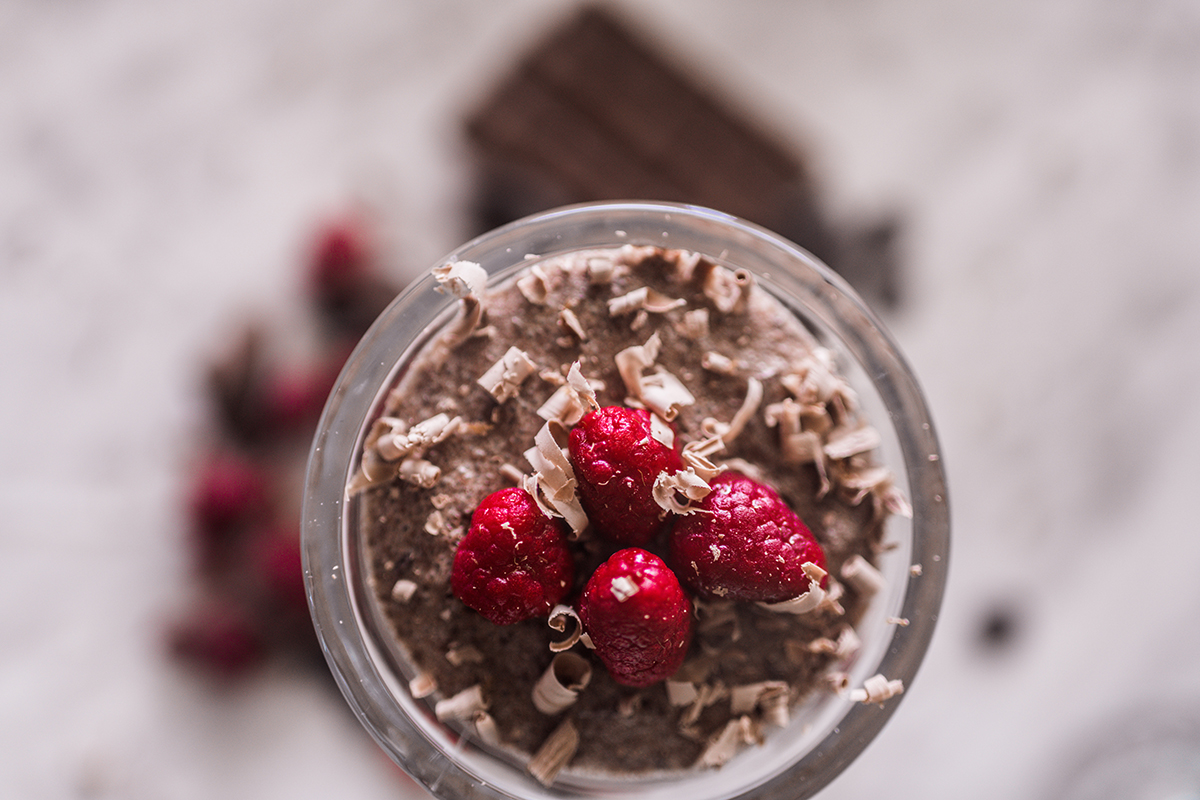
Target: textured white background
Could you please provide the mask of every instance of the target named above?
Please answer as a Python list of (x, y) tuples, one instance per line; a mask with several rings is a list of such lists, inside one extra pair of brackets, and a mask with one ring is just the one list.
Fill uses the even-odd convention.
[[(932, 652), (890, 726), (823, 798), (1049, 798), (1075, 758), (1154, 708), (1200, 716), (1200, 531), (1196, 525), (1200, 374), (1200, 3), (1174, 0), (954, 2), (950, 0), (698, 2), (643, 0), (636, 15), (747, 107), (808, 148), (837, 218), (901, 211), (908, 303), (886, 319), (922, 379), (943, 439), (955, 527), (950, 589)], [(280, 671), (218, 694), (163, 659), (160, 629), (185, 599), (180, 495), (204, 415), (199, 378), (229, 327), (256, 313), (286, 324), (301, 295), (295, 267), (314, 223), (358, 195), (382, 205), (408, 272), (422, 270), (466, 237), (463, 209), (471, 191), (457, 124), (487, 81), (569, 4), (542, 1), (258, 0), (8, 0), (0, 5), (0, 375), (0, 795), (25, 798), (393, 798), (413, 795), (322, 681)], [(996, 604), (1018, 611), (1012, 647), (991, 653), (978, 646), (982, 619)]]

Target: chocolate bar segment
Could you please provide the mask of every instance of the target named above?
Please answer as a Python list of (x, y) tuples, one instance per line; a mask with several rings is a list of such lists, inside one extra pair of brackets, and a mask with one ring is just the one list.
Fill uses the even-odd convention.
[(693, 203), (713, 207), (763, 225), (795, 239), (819, 255), (832, 256), (831, 236), (819, 214), (813, 184), (801, 159), (714, 94), (611, 11), (591, 5), (561, 25), (531, 51), (467, 119), (467, 133), (480, 154), (485, 183), (485, 224), (494, 224), (559, 203), (615, 199), (651, 199)]

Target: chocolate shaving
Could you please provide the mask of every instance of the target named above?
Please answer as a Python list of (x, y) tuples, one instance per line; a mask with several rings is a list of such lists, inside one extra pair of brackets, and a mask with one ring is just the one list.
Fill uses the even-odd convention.
[(652, 258), (661, 251), (657, 247), (650, 245), (638, 245), (626, 244), (618, 249), (616, 260), (618, 265), (625, 268), (640, 265)]
[(584, 376), (579, 362), (575, 361), (567, 371), (567, 384), (573, 388), (585, 405), (588, 411), (599, 409), (599, 404), (596, 397), (596, 392), (604, 389), (605, 385), (603, 381), (588, 379)]
[(547, 421), (535, 436), (535, 446), (524, 453), (535, 472), (525, 480), (525, 487), (542, 510), (549, 515), (565, 519), (576, 536), (586, 528), (588, 521), (575, 491), (576, 483), (572, 466), (565, 452), (567, 433), (562, 425), (554, 421)]
[(620, 576), (612, 580), (610, 587), (610, 592), (617, 601), (623, 603), (639, 592), (640, 588), (638, 584), (628, 577), (624, 576)]
[(538, 473), (524, 476), (522, 487), (531, 495), (542, 512), (548, 516), (565, 519), (572, 531), (572, 539), (577, 538), (588, 525), (588, 520), (573, 492), (572, 499), (559, 500), (544, 487), (542, 476)]
[(844, 588), (841, 583), (830, 577), (827, 581), (826, 595), (824, 599), (818, 607), (818, 612), (829, 613), (840, 616), (845, 613), (843, 608), (839, 601), (844, 595)]
[[(702, 280), (702, 291), (718, 311), (727, 314), (744, 312), (753, 283), (752, 275), (744, 270), (732, 271), (725, 267), (701, 260), (694, 274)], [(703, 265), (708, 265), (707, 269), (701, 269)]]
[(434, 677), (429, 672), (422, 672), (409, 681), (409, 692), (414, 699), (421, 699), (429, 696), (437, 691), (437, 683)]
[(603, 285), (611, 283), (615, 272), (615, 264), (610, 258), (599, 256), (588, 257), (586, 264), (586, 268), (589, 282), (595, 285)]
[(394, 461), (410, 455), (421, 455), (432, 446), (441, 442), (457, 432), (462, 423), (461, 417), (450, 418), (446, 413), (440, 413), (432, 417), (417, 423), (407, 430), (395, 429), (380, 436), (375, 448), (387, 461)]
[(852, 626), (847, 625), (840, 632), (837, 640), (837, 644), (834, 655), (843, 660), (847, 660), (857, 654), (861, 647), (861, 640), (856, 631)]
[(676, 328), (684, 338), (694, 341), (698, 341), (707, 337), (710, 331), (709, 322), (709, 312), (707, 308), (697, 308), (685, 312), (682, 320)]
[(867, 494), (882, 488), (891, 482), (892, 474), (887, 468), (875, 466), (868, 466), (861, 468), (851, 468), (847, 469), (835, 468), (836, 478), (839, 488), (849, 495), (849, 504), (858, 505)]
[(398, 435), (403, 435), (408, 428), (402, 419), (384, 416), (374, 422), (367, 440), (367, 446), (372, 448), (385, 461), (396, 461), (412, 449), (401, 449), (394, 438)]
[(644, 375), (644, 370), (654, 366), (661, 346), (661, 340), (656, 332), (642, 345), (629, 347), (617, 353), (614, 359), (627, 391), (634, 400), (658, 414), (669, 422), (675, 419), (680, 408), (694, 403), (695, 399), (682, 383), (672, 374), (661, 368), (651, 375)]
[(439, 291), (449, 291), (455, 298), (462, 299), (470, 296), (481, 297), (485, 291), (488, 278), (487, 272), (478, 263), (467, 261), (456, 261), (434, 268), (432, 272), (439, 285)]
[(849, 674), (843, 671), (838, 670), (827, 673), (825, 677), (827, 683), (832, 690), (839, 695), (848, 691), (850, 682)]
[(581, 342), (587, 341), (588, 337), (577, 315), (569, 308), (564, 308), (560, 310), (558, 318), (560, 324), (576, 336)]
[(549, 787), (558, 774), (572, 759), (578, 747), (580, 739), (578, 731), (571, 719), (567, 717), (548, 737), (527, 764), (527, 771), (540, 783)]
[(788, 683), (781, 681), (763, 681), (755, 683), (731, 687), (730, 694), (730, 709), (732, 714), (739, 715), (751, 713), (755, 711), (763, 699), (775, 695), (782, 694), (786, 695), (788, 688)]
[(725, 684), (718, 683), (703, 683), (697, 686), (696, 696), (692, 703), (681, 716), (679, 723), (681, 728), (687, 728), (695, 724), (705, 709), (722, 699), (728, 696), (728, 690)]
[(865, 680), (862, 688), (851, 690), (849, 694), (849, 700), (856, 702), (881, 704), (888, 699), (903, 693), (904, 689), (903, 681), (898, 679), (889, 680), (881, 674), (877, 674)]
[(410, 601), (419, 587), (414, 581), (407, 579), (399, 579), (394, 584), (390, 594), (393, 600), (403, 603)]
[[(460, 299), (460, 313), (452, 325), (448, 327), (443, 336), (442, 341), (446, 347), (452, 350), (475, 336), (477, 332), (481, 332), (478, 326), (482, 319), (483, 313), (483, 307), (479, 298), (473, 295), (469, 295)], [(484, 330), (482, 335), (491, 335), (488, 331)]]
[[(369, 487), (387, 482), (406, 469), (403, 462), (398, 465), (391, 463), (409, 456), (419, 457), (428, 449), (457, 432), (462, 424), (461, 418), (441, 413), (407, 428), (402, 420), (392, 417), (381, 417), (374, 422), (366, 440), (359, 470), (349, 483), (347, 491), (352, 495)], [(429, 473), (426, 468), (418, 478), (428, 481)], [(411, 464), (408, 468), (408, 474), (414, 474)], [(437, 481), (435, 476), (429, 485)]]
[(696, 687), (693, 683), (685, 681), (680, 681), (668, 679), (665, 683), (668, 697), (668, 701), (671, 706), (680, 707), (688, 706), (694, 702), (698, 696), (698, 691)]
[(487, 704), (484, 698), (481, 685), (476, 684), (449, 698), (439, 701), (435, 705), (435, 715), (439, 721), (460, 720), (464, 721), (473, 719), (477, 713), (486, 710)]
[[(704, 601), (696, 600), (695, 605), (697, 616), (696, 632), (703, 647), (708, 650), (722, 650), (729, 645), (734, 644), (741, 639), (742, 633), (740, 620), (734, 603), (730, 601)], [(693, 660), (685, 664), (685, 668), (697, 669), (704, 663), (698, 664)]]
[(747, 423), (753, 418), (761, 402), (764, 391), (761, 382), (751, 376), (748, 380), (746, 395), (741, 406), (729, 423), (721, 423), (708, 417), (701, 426), (707, 435), (719, 437), (726, 444), (734, 440), (742, 431)]
[(537, 415), (547, 421), (555, 421), (563, 425), (570, 426), (575, 425), (586, 413), (585, 407), (574, 388), (565, 384), (558, 387), (537, 410)]
[(451, 292), (460, 302), (460, 313), (454, 323), (447, 329), (443, 340), (450, 349), (455, 348), (473, 336), (482, 318), (483, 309), (481, 298), (486, 288), (487, 272), (478, 264), (466, 261), (459, 261), (434, 268), (433, 274), (439, 284), (438, 290)]
[(770, 680), (732, 687), (730, 697), (730, 712), (736, 716), (761, 711), (763, 720), (777, 727), (785, 727), (789, 720), (789, 707), (790, 701), (788, 684), (783, 681)]
[(566, 376), (554, 369), (547, 368), (539, 369), (538, 377), (542, 380), (556, 387), (558, 387), (566, 384)]
[(494, 746), (502, 743), (502, 738), (495, 720), (490, 714), (485, 711), (479, 711), (474, 717), (472, 721), (474, 727), (477, 735), (481, 741)]
[(415, 458), (408, 458), (401, 462), (398, 472), (400, 479), (424, 489), (432, 488), (441, 477), (441, 469), (425, 459)]
[(459, 666), (470, 663), (482, 663), (485, 659), (483, 653), (475, 647), (471, 645), (456, 645), (449, 648), (445, 653), (445, 657), (448, 662), (455, 666)]
[(524, 453), (526, 459), (540, 476), (556, 497), (564, 496), (574, 489), (576, 484), (572, 466), (564, 450), (566, 438), (565, 428), (553, 421), (547, 421), (535, 435), (535, 446)]
[(805, 652), (821, 655), (833, 655), (836, 651), (837, 645), (836, 641), (826, 637), (818, 637), (807, 644), (805, 647)]
[(762, 735), (758, 727), (749, 716), (741, 716), (728, 722), (722, 730), (710, 743), (698, 760), (698, 765), (711, 768), (723, 766), (745, 745), (761, 744)]
[(841, 578), (862, 595), (871, 596), (883, 590), (886, 586), (886, 582), (879, 570), (859, 554), (855, 554), (844, 563), (840, 571)]
[(671, 373), (660, 367), (653, 374), (642, 377), (640, 399), (646, 406), (669, 422), (675, 418), (682, 407), (691, 405), (695, 402), (694, 398), (681, 381)]
[(877, 490), (873, 496), (877, 498), (881, 511), (905, 518), (912, 518), (913, 514), (912, 506), (904, 495), (890, 482)]
[(836, 423), (843, 423), (849, 420), (851, 414), (857, 406), (857, 396), (846, 381), (836, 371), (833, 353), (826, 348), (816, 347), (796, 364), (796, 372), (781, 376), (781, 382), (803, 406), (823, 406)]
[(855, 428), (838, 428), (831, 432), (823, 448), (825, 455), (832, 459), (844, 459), (862, 453), (870, 452), (879, 446), (881, 442), (881, 437), (877, 430), (870, 426), (865, 425)]
[(650, 422), (650, 429), (651, 437), (669, 449), (673, 449), (675, 440), (675, 432), (672, 426), (658, 415), (652, 412)]
[(640, 395), (642, 372), (646, 369), (654, 365), (661, 347), (661, 338), (655, 332), (643, 345), (630, 347), (620, 351), (614, 357), (618, 370), (629, 394), (636, 397)]
[(424, 526), (424, 530), (431, 535), (436, 536), (450, 537), (455, 529), (448, 521), (443, 511), (435, 508), (427, 517)]
[(537, 368), (525, 352), (512, 345), (501, 359), (494, 364), (476, 382), (492, 395), (498, 402), (503, 403), (515, 396), (519, 390), (521, 384), (531, 375), (537, 372)]
[(662, 472), (656, 477), (652, 490), (653, 499), (665, 512), (685, 515), (698, 512), (698, 508), (692, 504), (701, 500), (710, 493), (711, 487), (706, 481), (699, 477), (693, 469), (689, 468), (672, 473)]
[(764, 420), (768, 427), (778, 427), (781, 452), (784, 463), (798, 465), (812, 462), (816, 469), (820, 483), (817, 493), (818, 498), (824, 497), (832, 487), (826, 464), (825, 454), (820, 435), (814, 431), (803, 429), (802, 419), (803, 407), (791, 398), (786, 398), (780, 402), (765, 407)]
[(532, 692), (532, 700), (535, 707), (543, 714), (552, 715), (560, 713), (575, 703), (580, 692), (586, 688), (592, 678), (592, 667), (587, 659), (577, 654), (568, 652), (560, 652), (552, 660), (550, 665), (535, 685)]
[(608, 308), (610, 316), (621, 316), (636, 311), (661, 314), (686, 305), (686, 300), (682, 298), (671, 298), (653, 289), (644, 286), (608, 301)]
[(727, 376), (735, 374), (737, 367), (733, 359), (714, 351), (708, 351), (701, 357), (701, 366), (708, 371)]
[(712, 462), (709, 457), (725, 449), (725, 444), (721, 436), (708, 436), (707, 438), (687, 443), (682, 449), (681, 458), (686, 467), (692, 470), (702, 479), (706, 481), (711, 480), (724, 470)]
[(518, 468), (511, 464), (505, 463), (500, 466), (498, 471), (505, 481), (514, 486), (519, 486), (523, 483), (524, 473)]
[(529, 272), (517, 281), (517, 286), (522, 295), (531, 303), (537, 305), (546, 305), (549, 291), (546, 275), (541, 265), (536, 264), (530, 267)]
[(600, 381), (590, 381), (583, 376), (577, 360), (569, 368), (565, 382), (556, 389), (537, 411), (538, 415), (547, 421), (555, 421), (565, 426), (574, 425), (589, 411), (599, 408), (595, 392), (604, 389), (604, 384)]
[[(571, 606), (564, 604), (559, 604), (553, 608), (548, 618), (547, 624), (553, 629), (561, 633), (567, 633), (567, 637), (562, 640), (550, 643), (549, 648), (554, 653), (566, 651), (580, 641), (583, 633), (583, 627), (581, 619)], [(571, 630), (567, 632), (568, 621), (571, 621)]]
[(688, 250), (673, 249), (663, 251), (663, 257), (674, 266), (674, 277), (678, 283), (689, 283), (696, 279), (696, 268), (703, 258), (699, 253)]
[(808, 590), (795, 598), (773, 603), (758, 603), (759, 606), (774, 612), (794, 614), (805, 614), (816, 610), (826, 602), (827, 596), (826, 590), (821, 588), (820, 582), (827, 574), (822, 568), (811, 562), (804, 562), (802, 569), (810, 581)]

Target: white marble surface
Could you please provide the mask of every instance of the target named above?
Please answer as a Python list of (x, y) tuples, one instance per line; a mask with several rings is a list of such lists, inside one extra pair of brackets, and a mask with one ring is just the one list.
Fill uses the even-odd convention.
[[(1134, 713), (1166, 706), (1200, 708), (1200, 531), (1195, 520), (1200, 386), (1200, 2), (1099, 2), (1076, 0), (825, 2), (645, 0), (636, 12), (747, 104), (810, 147), (836, 215), (902, 210), (910, 303), (887, 320), (923, 381), (943, 439), (956, 530), (949, 592), (934, 648), (891, 725), (823, 797), (976, 798), (1048, 797), (1072, 760)], [(172, 667), (161, 655), (161, 625), (183, 600), (180, 497), (190, 450), (203, 419), (198, 372), (229, 325), (257, 312), (285, 322), (300, 292), (293, 267), (313, 222), (357, 194), (384, 204), (408, 269), (422, 270), (465, 236), (462, 206), (471, 191), (455, 126), (486, 78), (568, 4), (522, 0), (407, 3), (396, 0), (213, 0), (170, 4), (136, 0), (10, 0), (0, 5), (0, 399), (5, 421), (0, 452), (0, 781), (11, 798), (415, 797), (320, 681), (273, 673), (219, 695)], [(1023, 612), (1012, 647), (990, 656), (977, 646), (982, 617), (998, 602)]]

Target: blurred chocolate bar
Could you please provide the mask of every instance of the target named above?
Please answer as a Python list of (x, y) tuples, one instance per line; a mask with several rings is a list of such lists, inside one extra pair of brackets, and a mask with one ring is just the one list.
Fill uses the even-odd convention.
[(475, 211), (478, 228), (485, 230), (539, 210), (567, 203), (612, 199), (644, 199), (686, 202), (712, 207), (767, 227), (799, 243), (837, 269), (844, 265), (845, 277), (878, 299), (893, 302), (892, 263), (887, 256), (895, 229), (886, 224), (848, 236), (833, 229), (822, 216), (816, 184), (801, 156), (706, 88), (702, 75), (675, 65), (654, 42), (606, 7), (588, 4), (535, 45), (467, 118), (467, 133), (479, 156), (480, 188)]

